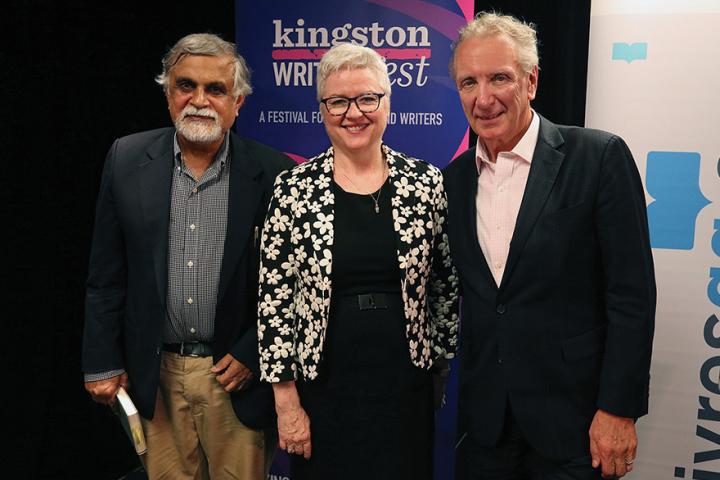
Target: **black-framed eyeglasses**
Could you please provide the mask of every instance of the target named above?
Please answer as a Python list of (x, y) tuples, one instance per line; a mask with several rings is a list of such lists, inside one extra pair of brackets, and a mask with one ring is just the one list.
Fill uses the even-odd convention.
[(336, 116), (341, 116), (346, 114), (349, 109), (352, 102), (354, 102), (359, 111), (363, 113), (371, 113), (377, 111), (379, 108), (381, 100), (386, 94), (384, 93), (365, 93), (354, 97), (334, 96), (325, 98), (320, 100), (330, 114)]

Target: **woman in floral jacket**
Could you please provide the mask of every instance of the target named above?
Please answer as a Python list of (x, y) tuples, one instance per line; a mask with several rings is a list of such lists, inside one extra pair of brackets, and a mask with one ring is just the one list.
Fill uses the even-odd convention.
[(278, 421), (280, 447), (292, 453), (293, 479), (354, 478), (432, 478), (432, 441), (433, 423), (431, 366), (453, 356), (457, 341), (458, 279), (450, 258), (445, 225), (447, 202), (439, 169), (395, 151), (381, 142), (389, 114), (390, 83), (383, 59), (371, 49), (343, 43), (331, 49), (321, 60), (318, 71), (318, 95), (325, 126), (332, 145), (327, 151), (278, 177), (262, 235), (259, 309), (260, 379), (273, 384)]

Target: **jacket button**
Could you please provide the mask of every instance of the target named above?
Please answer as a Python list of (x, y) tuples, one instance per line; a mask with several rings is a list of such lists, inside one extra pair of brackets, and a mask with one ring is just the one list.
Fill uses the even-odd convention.
[(156, 351), (156, 355), (159, 356), (161, 352), (161, 348), (158, 346)]
[(505, 313), (506, 312), (506, 308), (504, 304), (498, 304), (496, 308), (496, 312), (501, 315)]
[(497, 357), (499, 358), (497, 360), (498, 364), (502, 364), (503, 361), (501, 357)]

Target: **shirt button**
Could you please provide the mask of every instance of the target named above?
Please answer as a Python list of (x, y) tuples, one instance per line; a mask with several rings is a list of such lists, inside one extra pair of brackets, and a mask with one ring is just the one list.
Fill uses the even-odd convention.
[(187, 301), (188, 304), (192, 304), (193, 303), (193, 299), (192, 298), (188, 298)]
[(190, 229), (194, 231), (196, 229), (196, 225), (195, 224), (191, 224), (190, 227)]
[(188, 261), (187, 264), (188, 267), (192, 268), (194, 265), (193, 261)]
[(501, 185), (498, 189), (499, 192), (503, 192), (504, 189)]
[(496, 267), (497, 269), (501, 269), (502, 267), (502, 263), (498, 262), (497, 264), (496, 262)]
[(192, 191), (192, 193), (196, 194), (198, 191), (198, 189), (197, 188), (193, 188)]
[(192, 334), (196, 333), (196, 330), (193, 326), (192, 328), (191, 326), (190, 331)]

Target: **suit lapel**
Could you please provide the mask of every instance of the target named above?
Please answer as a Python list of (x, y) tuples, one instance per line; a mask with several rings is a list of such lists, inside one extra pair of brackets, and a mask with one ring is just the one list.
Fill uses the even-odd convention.
[[(458, 225), (454, 226), (461, 232), (456, 236), (460, 241), (460, 251), (468, 252), (467, 267), (472, 268), (467, 280), (472, 284), (483, 275), (488, 282), (497, 287), (487, 261), (478, 240), (477, 229), (477, 207), (476, 200), (478, 184), (478, 175), (475, 157), (475, 148), (468, 152), (467, 157), (454, 160), (463, 162), (459, 179), (460, 185), (459, 191), (454, 197), (455, 202), (448, 208), (458, 208)], [(482, 288), (476, 287), (477, 292)]]
[(542, 210), (556, 180), (565, 155), (556, 149), (563, 144), (563, 139), (557, 128), (553, 124), (540, 116), (540, 130), (525, 190), (519, 211), (513, 236), (511, 241), (506, 265), (501, 283), (501, 290), (506, 285)]
[(262, 172), (257, 160), (250, 155), (243, 141), (232, 133), (228, 132), (230, 136), (229, 153), (231, 157), (228, 202), (228, 213), (226, 235), (218, 291), (218, 306), (223, 297), (237, 265), (251, 238), (255, 238), (253, 228), (259, 203), (262, 198), (263, 188), (257, 181)]
[(145, 225), (149, 240), (152, 244), (152, 254), (158, 294), (162, 305), (166, 305), (167, 287), (167, 270), (168, 236), (173, 168), (173, 146), (174, 130), (170, 130), (166, 134), (150, 145), (146, 152), (146, 156), (139, 165), (140, 198)]

